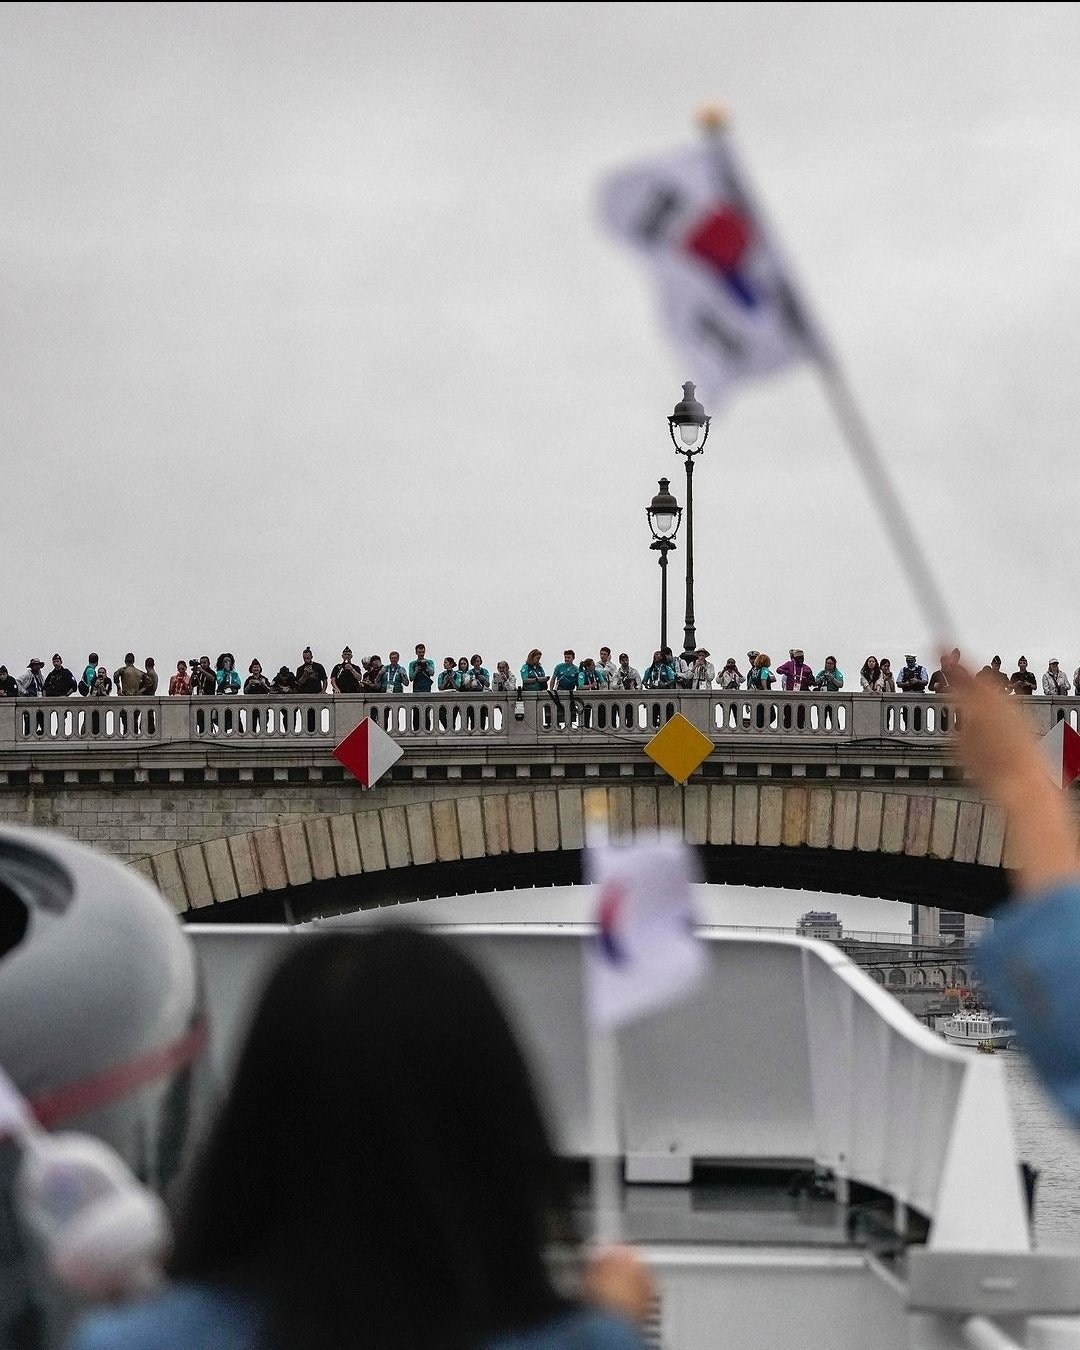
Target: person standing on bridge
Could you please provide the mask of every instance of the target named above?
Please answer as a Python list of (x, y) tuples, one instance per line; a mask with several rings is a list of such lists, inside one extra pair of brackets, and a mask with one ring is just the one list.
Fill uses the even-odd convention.
[(747, 689), (769, 692), (775, 682), (775, 676), (770, 667), (771, 658), (768, 653), (754, 652), (752, 660), (753, 664), (747, 676)]
[(824, 668), (814, 677), (815, 686), (818, 690), (828, 693), (838, 693), (844, 688), (844, 673), (838, 668), (835, 656), (830, 655), (825, 658)]
[(1037, 686), (1036, 676), (1028, 668), (1027, 658), (1022, 655), (1018, 659), (1018, 669), (1011, 675), (1010, 682), (1014, 695), (1029, 696), (1035, 693)]
[(88, 696), (95, 679), (100, 658), (97, 652), (90, 652), (88, 656), (79, 687), (79, 692), (84, 696)]
[(114, 672), (113, 678), (118, 696), (131, 697), (139, 695), (145, 672), (135, 664), (134, 654), (130, 652), (125, 655), (124, 665)]
[(176, 667), (176, 673), (170, 678), (168, 692), (170, 696), (189, 696), (191, 692), (191, 680), (189, 675), (187, 661), (179, 660)]
[(711, 689), (716, 677), (715, 667), (709, 659), (710, 653), (706, 648), (698, 648), (694, 655), (694, 660), (690, 669), (691, 679), (691, 688), (696, 690)]
[(435, 676), (434, 662), (426, 657), (426, 644), (420, 643), (415, 646), (415, 659), (409, 662), (408, 675), (414, 693), (429, 693), (432, 689)]
[(77, 682), (72, 672), (64, 666), (62, 657), (58, 654), (54, 654), (52, 658), (52, 668), (44, 680), (43, 689), (44, 694), (49, 697), (68, 697), (77, 690)]
[(310, 647), (306, 647), (302, 654), (302, 662), (296, 671), (296, 686), (297, 692), (308, 694), (321, 694), (325, 692), (327, 687), (327, 674), (324, 666), (320, 663), (315, 661)]
[(631, 691), (640, 690), (642, 686), (640, 671), (630, 665), (628, 653), (619, 653), (619, 661), (612, 682), (612, 688), (621, 691)]
[(906, 693), (924, 692), (929, 682), (929, 677), (925, 667), (919, 664), (914, 654), (906, 654), (905, 663), (897, 678), (897, 684), (900, 691)]
[(883, 680), (881, 668), (876, 656), (871, 654), (865, 660), (860, 672), (860, 681), (861, 687), (864, 692), (877, 694), (882, 692), (882, 684)]
[(265, 675), (260, 661), (256, 658), (250, 663), (248, 676), (244, 683), (243, 694), (258, 696), (271, 694), (271, 684)]
[(642, 681), (643, 687), (647, 689), (674, 689), (676, 685), (676, 671), (673, 665), (668, 662), (662, 650), (655, 650), (651, 664), (645, 670)]
[(573, 649), (565, 649), (562, 662), (556, 665), (552, 674), (550, 682), (550, 688), (552, 692), (559, 691), (563, 692), (577, 690), (580, 670), (575, 660), (575, 653)]
[(353, 652), (347, 645), (341, 652), (341, 660), (333, 669), (331, 673), (331, 687), (335, 693), (346, 694), (352, 694), (359, 693), (361, 689), (362, 672), (357, 670), (353, 662)]
[(793, 648), (789, 654), (789, 660), (777, 667), (776, 672), (782, 679), (782, 687), (785, 692), (808, 692), (813, 686), (815, 677), (812, 667), (805, 662), (803, 649)]
[(521, 687), (523, 691), (540, 693), (548, 688), (548, 677), (542, 665), (542, 653), (540, 649), (532, 649), (528, 654), (525, 664), (520, 669)]
[(218, 695), (236, 695), (240, 693), (241, 683), (239, 674), (235, 669), (234, 657), (232, 653), (224, 653), (219, 657), (216, 675), (216, 691)]
[(740, 689), (744, 678), (734, 657), (728, 657), (717, 678), (717, 683), (722, 691), (728, 691)]
[(511, 671), (508, 662), (500, 659), (492, 676), (492, 691), (498, 693), (509, 693), (517, 690), (517, 679)]
[(1042, 678), (1043, 693), (1048, 696), (1068, 696), (1070, 692), (1070, 683), (1068, 677), (1059, 669), (1059, 662), (1057, 658), (1050, 660), (1047, 671)]
[(410, 682), (407, 670), (400, 662), (400, 653), (392, 649), (389, 653), (388, 663), (382, 670), (380, 678), (380, 691), (402, 694), (404, 690), (404, 686)]
[(152, 697), (157, 695), (159, 684), (159, 678), (154, 657), (149, 656), (144, 659), (144, 676), (140, 691), (143, 695)]

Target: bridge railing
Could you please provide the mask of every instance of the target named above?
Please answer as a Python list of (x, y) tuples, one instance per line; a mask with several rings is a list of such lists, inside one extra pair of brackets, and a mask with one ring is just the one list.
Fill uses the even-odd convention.
[[(556, 746), (563, 743), (645, 742), (678, 712), (716, 743), (783, 741), (808, 745), (869, 743), (946, 744), (956, 728), (957, 710), (950, 698), (850, 694), (776, 694), (669, 691), (625, 693), (580, 692), (555, 698), (546, 694), (433, 694), (206, 698), (0, 699), (0, 753), (84, 745), (137, 744), (153, 746), (230, 741), (266, 745), (289, 743), (334, 746), (367, 715), (405, 747), (470, 742), (500, 745)], [(1025, 698), (1024, 710), (1039, 733), (1063, 719), (1080, 731), (1080, 698)]]

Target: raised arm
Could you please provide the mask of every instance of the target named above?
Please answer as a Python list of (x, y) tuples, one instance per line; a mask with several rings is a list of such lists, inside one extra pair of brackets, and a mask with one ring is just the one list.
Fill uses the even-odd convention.
[(1050, 779), (1034, 733), (1022, 710), (1023, 705), (1008, 699), (988, 681), (964, 679), (961, 691), (958, 748), (962, 759), (984, 791), (1005, 810), (1014, 854), (1018, 862), (1018, 901), (1030, 898), (1032, 893), (1067, 880), (1080, 882), (1080, 849), (1067, 797)]

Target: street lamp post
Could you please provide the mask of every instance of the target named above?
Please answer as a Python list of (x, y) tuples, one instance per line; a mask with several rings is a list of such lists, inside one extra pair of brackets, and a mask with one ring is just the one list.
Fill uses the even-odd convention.
[(658, 482), (659, 491), (646, 509), (646, 515), (653, 537), (651, 549), (658, 552), (661, 571), (661, 627), (660, 650), (667, 647), (667, 554), (676, 547), (674, 541), (682, 516), (682, 511), (673, 495), (669, 492), (669, 479), (661, 478)]
[(683, 660), (692, 662), (697, 648), (694, 606), (693, 507), (693, 459), (703, 451), (708, 436), (711, 420), (695, 397), (695, 384), (688, 382), (683, 385), (683, 397), (668, 419), (670, 435), (676, 452), (684, 458), (686, 475), (686, 508), (688, 529), (686, 539), (686, 582)]

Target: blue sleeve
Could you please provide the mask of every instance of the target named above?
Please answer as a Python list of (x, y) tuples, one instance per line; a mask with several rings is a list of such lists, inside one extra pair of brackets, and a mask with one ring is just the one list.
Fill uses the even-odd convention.
[(995, 916), (995, 927), (981, 941), (976, 962), (994, 1007), (1013, 1021), (1019, 1040), (1031, 1058), (1048, 1092), (1071, 1118), (1080, 1121), (1080, 895), (1080, 879), (1050, 888), (1032, 902), (1009, 906)]

